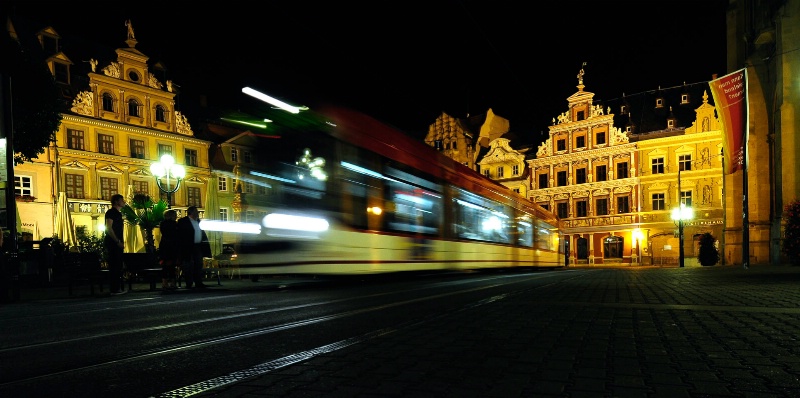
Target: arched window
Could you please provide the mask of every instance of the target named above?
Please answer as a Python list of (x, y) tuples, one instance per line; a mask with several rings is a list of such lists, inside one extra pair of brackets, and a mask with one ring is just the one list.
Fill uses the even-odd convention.
[(165, 112), (165, 108), (161, 105), (157, 105), (155, 109), (155, 117), (156, 121), (161, 122), (166, 122)]
[(140, 116), (139, 111), (139, 104), (135, 99), (131, 99), (129, 100), (128, 101), (128, 115), (131, 116), (139, 117)]
[(109, 93), (103, 93), (102, 96), (102, 107), (104, 111), (108, 111), (113, 112), (114, 110), (114, 101), (112, 95)]

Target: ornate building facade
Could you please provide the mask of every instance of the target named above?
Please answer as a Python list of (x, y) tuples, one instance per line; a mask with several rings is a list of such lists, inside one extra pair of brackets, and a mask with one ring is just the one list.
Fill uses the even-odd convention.
[[(706, 231), (719, 238), (722, 233), (722, 173), (720, 156), (721, 134), (713, 106), (708, 103), (708, 94), (703, 95), (701, 104), (697, 107), (698, 88), (681, 87), (599, 104), (593, 102), (594, 93), (585, 91), (582, 69), (578, 76), (578, 91), (567, 99), (568, 109), (557, 117), (549, 128), (549, 138), (539, 147), (536, 158), (527, 161), (531, 174), (529, 199), (554, 212), (564, 223), (564, 235), (570, 247), (571, 262), (579, 264), (660, 264), (677, 262), (680, 241), (676, 236), (677, 225), (671, 218), (671, 211), (682, 204), (695, 210), (695, 217), (685, 222), (684, 245), (686, 258), (696, 257), (698, 237)], [(643, 118), (631, 116), (634, 112), (647, 115), (648, 124), (659, 120), (664, 124), (658, 130), (639, 131), (641, 127), (652, 128), (653, 124), (638, 126), (632, 122)], [(688, 110), (693, 111), (690, 127), (680, 127)], [(612, 107), (618, 111), (619, 115), (612, 114)]]
[(176, 88), (170, 80), (162, 81), (148, 64), (149, 58), (137, 49), (133, 27), (129, 20), (126, 47), (116, 49), (116, 57), (101, 61), (105, 54), (94, 54), (88, 63), (87, 79), (79, 78), (81, 71), (59, 49), (60, 35), (51, 27), (38, 31), (37, 42), (56, 51), (48, 60), (49, 67), (66, 94), (74, 93), (70, 112), (64, 114), (53, 144), (38, 158), (15, 167), (16, 193), (32, 195), (36, 200), (18, 204), (23, 234), (30, 234), (36, 240), (53, 236), (56, 198), (60, 192), (65, 192), (72, 217), (77, 228), (91, 234), (101, 230), (105, 211), (109, 208), (110, 196), (119, 193), (131, 199), (133, 194), (140, 193), (156, 198), (163, 196), (149, 167), (164, 154), (171, 154), (176, 162), (186, 167), (186, 175), (179, 188), (172, 196), (172, 206), (180, 212), (190, 205), (203, 208), (206, 197), (206, 185), (211, 176), (208, 153), (211, 142), (196, 138), (186, 118), (175, 106)]

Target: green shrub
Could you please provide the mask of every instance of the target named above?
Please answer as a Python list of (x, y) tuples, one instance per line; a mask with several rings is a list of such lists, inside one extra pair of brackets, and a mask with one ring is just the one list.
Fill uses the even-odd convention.
[(716, 246), (716, 239), (709, 233), (705, 233), (700, 237), (699, 244), (699, 251), (698, 260), (702, 266), (712, 266), (718, 263), (720, 259), (720, 255)]
[(794, 265), (800, 265), (800, 201), (795, 200), (785, 206), (783, 215), (784, 227), (784, 234), (782, 250), (783, 254), (787, 257), (788, 261)]

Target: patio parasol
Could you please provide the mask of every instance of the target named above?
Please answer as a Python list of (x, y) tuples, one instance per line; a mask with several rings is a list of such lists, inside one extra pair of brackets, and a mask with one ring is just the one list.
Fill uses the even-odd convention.
[[(207, 180), (207, 186), (204, 209), (204, 219), (209, 220), (219, 220), (219, 214), (220, 208), (217, 193), (217, 178), (213, 176)], [(206, 233), (210, 243), (212, 258), (221, 253), (222, 245), (222, 232), (218, 231), (206, 231)]]
[(67, 197), (65, 192), (59, 192), (56, 208), (54, 235), (66, 245), (69, 246), (77, 246), (77, 236), (73, 221), (70, 214), (70, 211)]
[[(136, 253), (145, 248), (144, 240), (139, 226), (130, 224), (127, 222), (124, 223), (124, 247), (126, 253)], [(132, 185), (128, 185), (128, 190), (126, 198), (126, 203), (132, 203), (134, 195), (134, 189)]]

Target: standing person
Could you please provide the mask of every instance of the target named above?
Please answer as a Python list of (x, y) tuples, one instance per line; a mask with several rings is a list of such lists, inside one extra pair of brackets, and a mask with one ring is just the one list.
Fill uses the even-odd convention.
[(161, 237), (158, 253), (160, 263), (162, 267), (162, 288), (166, 291), (177, 289), (175, 281), (176, 275), (176, 267), (179, 261), (180, 245), (179, 240), (177, 218), (177, 214), (175, 210), (168, 210), (164, 212), (164, 219), (159, 226)]
[(122, 281), (123, 257), (124, 244), (123, 241), (123, 220), (121, 208), (125, 206), (125, 198), (120, 194), (113, 194), (110, 200), (111, 208), (105, 212), (105, 230), (104, 245), (108, 254), (108, 266), (110, 277), (110, 290), (113, 295), (125, 293)]
[(182, 259), (182, 266), (183, 272), (186, 278), (186, 287), (191, 288), (195, 285), (198, 289), (207, 287), (202, 281), (203, 254), (204, 256), (203, 243), (208, 238), (204, 239), (205, 232), (200, 229), (199, 224), (199, 213), (196, 206), (190, 206), (187, 210), (187, 215), (181, 218), (178, 222), (178, 228)]

